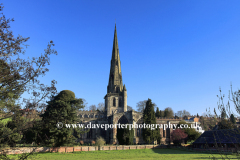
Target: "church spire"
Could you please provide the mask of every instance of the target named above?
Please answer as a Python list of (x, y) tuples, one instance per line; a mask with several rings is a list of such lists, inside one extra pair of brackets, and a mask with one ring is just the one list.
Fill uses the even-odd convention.
[(117, 35), (116, 22), (115, 23), (115, 28), (114, 35), (113, 46), (112, 55), (112, 59), (114, 59), (118, 58), (119, 54), (118, 43)]
[(113, 42), (112, 57), (111, 61), (111, 65), (109, 79), (108, 87), (107, 92), (110, 93), (118, 93), (122, 91), (123, 87), (122, 81), (121, 66), (119, 54), (118, 42), (117, 35), (116, 22), (115, 24), (114, 37)]

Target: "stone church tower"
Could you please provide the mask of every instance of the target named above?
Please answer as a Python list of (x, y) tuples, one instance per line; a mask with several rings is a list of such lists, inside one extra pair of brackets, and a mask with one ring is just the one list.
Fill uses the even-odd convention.
[(121, 68), (121, 64), (120, 60), (118, 44), (117, 35), (116, 25), (115, 23), (115, 27), (113, 45), (112, 54), (110, 71), (109, 78), (109, 80), (107, 88), (107, 93), (105, 97), (104, 96), (105, 102), (105, 109), (107, 116), (107, 117), (114, 114), (127, 111), (127, 91), (125, 85), (123, 87)]
[[(79, 111), (78, 113), (79, 121), (86, 125), (90, 124), (107, 124), (110, 126), (111, 124), (115, 125), (116, 124), (143, 124), (143, 113), (137, 112), (133, 110), (127, 111), (127, 91), (125, 85), (123, 85), (121, 69), (121, 64), (120, 60), (118, 44), (117, 36), (116, 23), (115, 27), (113, 43), (111, 63), (110, 70), (109, 79), (107, 89), (107, 93), (104, 98), (105, 100), (105, 111)], [(115, 144), (118, 142), (117, 137), (118, 128), (109, 128), (106, 130), (102, 128), (91, 128), (89, 132), (83, 134), (80, 139), (87, 143), (91, 143), (91, 141), (96, 141), (96, 138), (100, 136), (104, 138), (108, 144)], [(144, 144), (142, 133), (142, 128), (134, 128), (134, 144)], [(170, 129), (166, 130), (160, 129), (160, 133), (162, 136), (162, 141), (169, 142), (171, 130)], [(171, 121), (171, 124), (175, 124), (179, 123), (180, 119), (156, 119), (157, 124), (167, 124)]]

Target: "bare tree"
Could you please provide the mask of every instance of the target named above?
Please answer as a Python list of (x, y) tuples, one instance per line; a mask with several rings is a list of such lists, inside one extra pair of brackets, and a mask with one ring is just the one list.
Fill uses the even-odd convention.
[(189, 112), (185, 110), (183, 110), (183, 116), (190, 116), (191, 115), (190, 112)]
[(89, 108), (89, 110), (94, 111), (96, 111), (97, 107), (96, 109), (96, 105), (90, 105)]
[(182, 118), (183, 116), (183, 111), (181, 110), (176, 113), (177, 116)]
[(207, 117), (208, 114), (205, 112), (203, 112), (202, 115), (202, 117)]
[(179, 111), (175, 114), (179, 117), (190, 116), (190, 112), (189, 112), (185, 110), (180, 110), (182, 111)]
[[(140, 101), (138, 102), (136, 107), (138, 112), (142, 112), (143, 114), (144, 108), (145, 110), (147, 100), (143, 100), (145, 101)], [(154, 103), (153, 102), (154, 110), (156, 110), (157, 105)]]
[[(220, 112), (220, 114), (217, 114), (215, 107), (214, 110), (215, 117), (221, 118), (221, 120), (222, 121), (218, 122), (217, 129), (227, 129), (231, 128), (227, 134), (224, 134), (224, 136), (228, 136), (229, 138), (230, 134), (229, 135), (230, 131), (232, 135), (235, 135), (234, 139), (236, 139), (236, 141), (240, 141), (239, 136), (240, 130), (235, 127), (232, 123), (225, 119), (226, 116), (227, 120), (231, 115), (234, 115), (230, 107), (230, 101), (232, 101), (234, 105), (234, 107), (238, 114), (240, 114), (240, 90), (233, 92), (232, 89), (232, 84), (230, 85), (231, 89), (229, 92), (228, 101), (226, 105), (225, 105), (223, 100), (224, 100), (225, 95), (221, 93), (222, 91), (220, 87), (219, 89), (220, 93), (221, 94), (216, 96), (219, 98), (217, 103), (218, 109)], [(220, 147), (219, 148), (217, 144), (216, 147), (216, 148), (221, 156), (224, 157)], [(211, 113), (210, 108), (210, 106), (208, 111), (206, 108), (206, 112), (208, 113), (208, 116), (213, 116)], [(239, 146), (233, 143), (233, 145), (235, 145), (236, 150), (239, 150)], [(224, 154), (225, 156), (226, 157), (221, 159), (229, 159), (229, 157), (228, 156)], [(238, 155), (237, 153), (237, 158), (239, 159)], [(214, 154), (213, 157), (215, 160)], [(234, 130), (232, 129), (235, 128)]]
[(105, 109), (105, 105), (102, 101), (100, 104), (99, 102), (97, 109), (100, 111), (104, 111)]
[(132, 107), (127, 105), (127, 111), (132, 111), (133, 110)]

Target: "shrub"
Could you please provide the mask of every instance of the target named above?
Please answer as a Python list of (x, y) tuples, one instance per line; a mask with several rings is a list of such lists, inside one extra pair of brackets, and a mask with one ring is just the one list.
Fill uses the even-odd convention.
[(183, 140), (188, 136), (185, 132), (184, 134), (184, 131), (180, 129), (178, 129), (174, 130), (171, 134), (171, 140), (174, 144), (175, 145), (180, 145)]
[(81, 140), (80, 143), (82, 145), (85, 143)]
[(104, 139), (101, 137), (97, 137), (96, 144), (98, 146), (102, 146), (106, 143)]
[(91, 144), (94, 145), (97, 143), (95, 141), (91, 141)]

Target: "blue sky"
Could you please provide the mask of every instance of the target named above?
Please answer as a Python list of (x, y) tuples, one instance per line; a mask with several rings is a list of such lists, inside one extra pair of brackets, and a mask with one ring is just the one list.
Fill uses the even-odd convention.
[[(200, 114), (210, 107), (212, 112), (217, 106), (219, 87), (226, 96), (226, 101), (231, 81), (233, 85), (233, 90), (237, 90), (240, 86), (239, 62), (240, 58), (240, 1), (236, 0), (226, 1), (228, 0), (194, 1), (190, 0), (146, 1), (139, 0), (135, 1), (119, 0), (100, 1), (48, 0), (26, 0), (22, 1), (12, 0), (3, 0), (2, 2), (5, 7), (3, 12), (7, 18), (14, 18), (15, 22), (11, 23), (11, 29), (15, 36), (19, 34), (30, 39), (26, 44), (30, 45), (24, 57), (40, 56), (51, 39), (55, 43), (58, 56), (52, 54), (48, 74), (39, 80), (45, 84), (49, 84), (53, 78), (57, 81), (57, 90), (72, 90), (78, 98), (83, 98), (88, 102), (88, 106), (93, 104), (97, 105), (100, 102), (104, 102), (103, 98), (106, 94), (109, 75), (114, 31), (115, 19), (117, 24), (118, 42), (121, 62), (123, 82), (126, 86), (128, 93), (128, 104), (135, 109), (137, 102), (150, 98), (161, 109), (171, 107), (175, 112), (185, 109), (193, 115)], [(22, 96), (28, 98), (27, 93)], [(233, 105), (231, 110), (235, 111)]]

